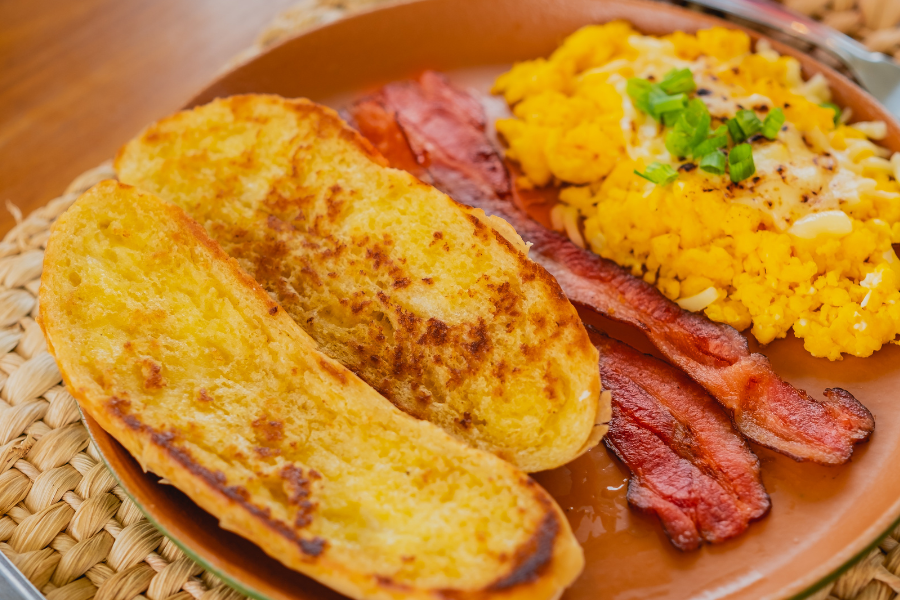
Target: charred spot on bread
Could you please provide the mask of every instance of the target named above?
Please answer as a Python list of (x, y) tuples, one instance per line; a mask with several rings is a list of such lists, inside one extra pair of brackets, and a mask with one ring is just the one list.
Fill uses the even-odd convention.
[[(131, 414), (129, 401), (113, 396), (105, 404), (115, 419), (119, 420), (131, 430), (147, 434), (152, 443), (163, 449), (170, 458), (202, 481), (214, 491), (239, 504), (245, 509), (266, 524), (269, 528), (298, 546), (304, 554), (313, 558), (320, 556), (326, 547), (325, 540), (315, 537), (307, 539), (298, 535), (284, 523), (272, 517), (270, 510), (258, 507), (250, 501), (250, 495), (244, 487), (227, 484), (227, 476), (222, 471), (213, 471), (199, 464), (191, 455), (189, 451), (179, 446), (175, 441), (176, 433), (157, 430), (141, 422), (138, 416)], [(322, 478), (318, 473), (307, 478), (302, 476), (302, 470), (298, 474), (293, 466), (287, 466), (282, 472), (288, 471), (292, 497), (303, 511), (303, 522), (308, 525), (311, 520), (309, 516), (315, 506), (308, 499), (309, 495), (308, 486), (311, 479)], [(272, 451), (262, 448), (258, 450)]]
[(320, 360), (320, 365), (324, 371), (340, 383), (345, 384), (347, 381), (345, 371), (339, 369), (334, 366), (331, 362), (324, 360)]
[(526, 543), (517, 550), (513, 559), (513, 565), (509, 572), (490, 585), (488, 589), (498, 591), (509, 589), (536, 580), (549, 565), (553, 556), (554, 545), (560, 530), (559, 516), (555, 513), (548, 513), (537, 530)]
[(166, 383), (161, 373), (162, 371), (162, 366), (151, 359), (147, 358), (142, 361), (141, 369), (144, 379), (144, 386), (149, 389), (159, 389), (165, 387)]
[(272, 442), (281, 440), (284, 436), (284, 423), (278, 420), (272, 419), (266, 414), (263, 414), (252, 422), (252, 425), (266, 441)]
[(319, 537), (305, 538), (300, 536), (287, 524), (271, 516), (271, 511), (267, 508), (262, 508), (250, 501), (250, 494), (245, 488), (235, 485), (227, 485), (227, 477), (220, 471), (213, 472), (199, 464), (193, 459), (188, 451), (172, 443), (171, 437), (157, 432), (152, 432), (151, 437), (153, 442), (163, 448), (173, 461), (177, 463), (190, 472), (214, 490), (239, 505), (273, 531), (296, 545), (302, 553), (311, 558), (318, 558), (326, 548), (326, 541)]

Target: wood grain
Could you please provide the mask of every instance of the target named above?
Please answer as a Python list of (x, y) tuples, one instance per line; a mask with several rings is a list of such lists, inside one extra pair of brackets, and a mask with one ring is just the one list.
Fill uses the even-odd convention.
[(251, 44), (260, 30), (280, 11), (297, 2), (294, 0), (0, 0), (0, 235), (15, 223), (1, 204), (8, 199), (27, 213), (61, 193), (75, 176), (107, 159), (146, 124), (179, 108), (208, 82), (235, 54)]

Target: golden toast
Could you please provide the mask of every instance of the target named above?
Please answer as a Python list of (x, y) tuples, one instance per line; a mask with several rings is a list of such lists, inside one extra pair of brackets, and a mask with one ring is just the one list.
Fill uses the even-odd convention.
[(582, 569), (583, 557), (564, 516), (550, 497), (525, 474), (495, 456), (467, 446), (430, 423), (407, 416), (336, 361), (319, 352), (314, 341), (206, 233), (179, 208), (129, 186), (107, 180), (87, 192), (55, 223), (47, 248), (40, 291), (41, 324), (66, 383), (81, 405), (149, 470), (169, 480), (229, 529), (251, 540), (281, 562), (355, 598), (555, 599)]
[(328, 353), (407, 413), (436, 424), (454, 436), (533, 472), (567, 463), (602, 437), (609, 412), (608, 402), (598, 413), (599, 391), (598, 357), (576, 312), (553, 278), (519, 250), (527, 247), (507, 223), (488, 220), (482, 212), (460, 204), (403, 171), (391, 169), (373, 147), (329, 109), (304, 100), (252, 95), (232, 97), (162, 119), (120, 150), (115, 165), (121, 180), (183, 207)]

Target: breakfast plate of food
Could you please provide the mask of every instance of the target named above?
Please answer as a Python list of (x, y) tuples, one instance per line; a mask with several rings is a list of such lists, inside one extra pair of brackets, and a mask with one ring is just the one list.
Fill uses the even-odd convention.
[(51, 350), (105, 460), (146, 516), (196, 560), (249, 596), (269, 599), (306, 598), (791, 598), (814, 592), (876, 544), (900, 519), (900, 410), (894, 397), (900, 383), (900, 266), (893, 245), (900, 234), (900, 131), (892, 116), (844, 77), (789, 48), (703, 14), (645, 1), (419, 0), (360, 14), (289, 40), (225, 74), (180, 112), (151, 125), (118, 151), (117, 180), (97, 184), (58, 220), (48, 244), (40, 294), (41, 322)]

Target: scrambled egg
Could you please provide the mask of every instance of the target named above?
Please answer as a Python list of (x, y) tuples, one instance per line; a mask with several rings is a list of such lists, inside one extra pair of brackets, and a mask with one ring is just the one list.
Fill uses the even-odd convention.
[[(849, 110), (836, 125), (834, 109), (820, 106), (831, 98), (826, 81), (819, 75), (804, 83), (797, 60), (779, 55), (762, 41), (753, 53), (746, 33), (716, 27), (693, 35), (679, 32), (660, 38), (640, 35), (625, 22), (586, 27), (573, 34), (548, 58), (519, 63), (497, 79), (494, 89), (513, 107), (513, 118), (498, 120), (496, 129), (508, 144), (508, 156), (519, 163), (523, 173), (518, 186), (561, 185), (560, 202), (552, 211), (553, 225), (577, 243), (628, 268), (688, 310), (703, 310), (709, 318), (751, 332), (764, 345), (792, 330), (812, 355), (836, 360), (844, 353), (867, 357), (900, 334), (900, 266), (891, 244), (900, 242), (900, 154), (893, 155), (871, 141), (886, 136), (885, 123), (845, 124)], [(691, 68), (697, 87), (695, 95), (708, 106), (714, 128), (743, 109), (753, 109), (761, 119), (773, 108), (782, 107), (787, 120), (775, 140), (753, 139), (755, 175), (739, 183), (732, 183), (727, 175), (712, 175), (670, 155), (665, 146), (665, 127), (634, 107), (626, 91), (627, 78), (638, 77), (659, 81), (671, 68)], [(660, 187), (634, 174), (655, 160), (679, 169), (678, 180)]]

